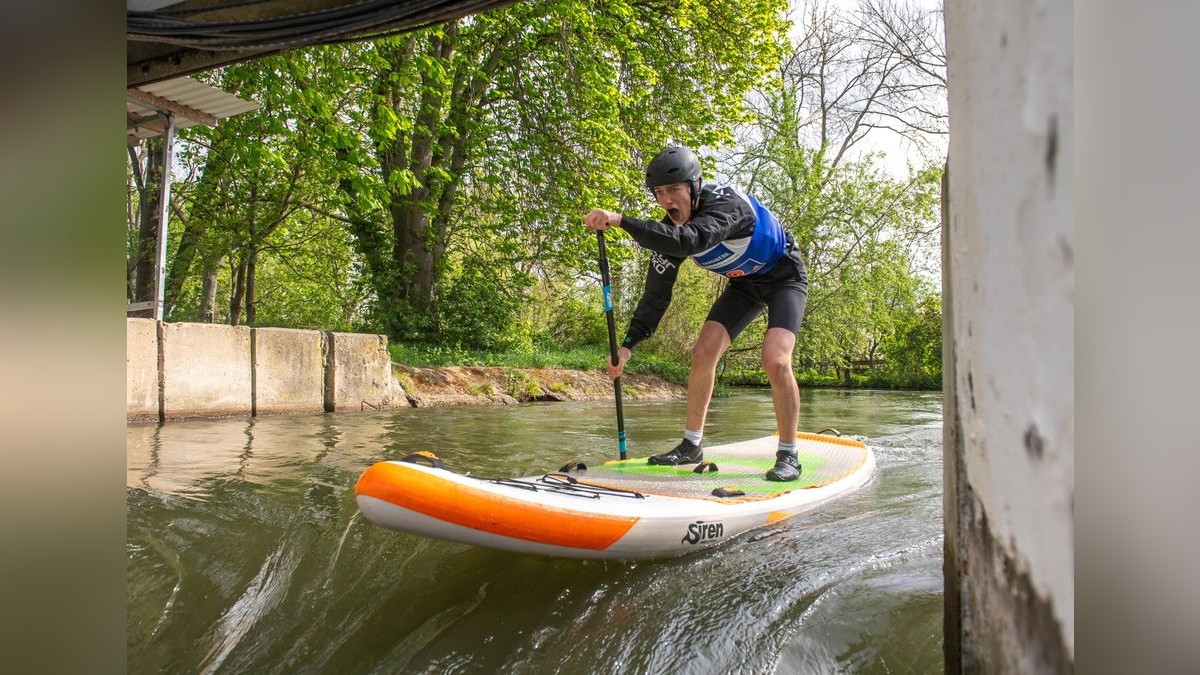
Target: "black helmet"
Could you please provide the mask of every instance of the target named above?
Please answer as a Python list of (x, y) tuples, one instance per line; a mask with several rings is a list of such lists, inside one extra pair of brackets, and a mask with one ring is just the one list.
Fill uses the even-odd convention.
[(666, 148), (657, 154), (650, 162), (646, 170), (646, 187), (652, 191), (656, 187), (668, 184), (686, 182), (692, 185), (693, 209), (698, 201), (701, 182), (701, 168), (697, 156), (688, 148), (681, 146), (672, 146)]

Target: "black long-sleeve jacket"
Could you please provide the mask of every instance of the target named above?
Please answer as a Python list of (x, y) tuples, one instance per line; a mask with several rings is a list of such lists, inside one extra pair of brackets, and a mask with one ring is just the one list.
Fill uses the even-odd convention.
[[(743, 193), (730, 187), (706, 185), (701, 189), (699, 203), (690, 221), (679, 227), (666, 217), (661, 221), (645, 221), (622, 216), (621, 225), (642, 246), (651, 250), (652, 254), (643, 295), (636, 308), (622, 343), (629, 350), (654, 333), (670, 302), (679, 267), (685, 258), (706, 253), (723, 242), (738, 243), (745, 249), (755, 233), (757, 223), (761, 220), (774, 229), (777, 241), (771, 246), (784, 249), (773, 252), (775, 257), (751, 270), (750, 274), (767, 272), (786, 250), (785, 236), (775, 220), (763, 207)], [(713, 270), (715, 266), (706, 262), (701, 265)], [(740, 276), (744, 272), (731, 272), (730, 277)]]

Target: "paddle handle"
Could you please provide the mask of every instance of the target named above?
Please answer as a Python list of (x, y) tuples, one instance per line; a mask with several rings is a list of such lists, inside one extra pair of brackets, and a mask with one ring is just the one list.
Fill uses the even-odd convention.
[[(618, 364), (618, 350), (617, 346), (614, 314), (611, 293), (610, 271), (606, 251), (605, 235), (603, 231), (597, 230), (597, 235), (599, 251), (599, 263), (602, 282), (603, 298), (606, 315), (610, 352), (611, 363)], [(613, 381), (618, 433), (619, 456), (621, 460), (626, 459), (627, 451), (626, 433), (623, 416), (623, 403), (620, 376)]]

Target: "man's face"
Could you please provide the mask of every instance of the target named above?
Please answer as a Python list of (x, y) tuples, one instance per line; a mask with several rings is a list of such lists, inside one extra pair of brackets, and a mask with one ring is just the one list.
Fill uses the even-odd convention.
[(691, 216), (691, 195), (689, 184), (684, 182), (656, 186), (653, 190), (653, 194), (660, 205), (667, 213), (672, 222), (677, 225), (682, 225), (688, 222)]

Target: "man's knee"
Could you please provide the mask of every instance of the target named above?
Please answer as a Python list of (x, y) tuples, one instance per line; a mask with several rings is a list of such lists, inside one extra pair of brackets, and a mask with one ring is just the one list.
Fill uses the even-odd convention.
[(794, 377), (792, 369), (792, 356), (795, 340), (794, 334), (783, 329), (770, 329), (764, 341), (762, 356), (764, 370), (771, 382), (782, 381), (786, 378)]
[(715, 364), (720, 358), (724, 351), (722, 347), (718, 342), (712, 341), (697, 341), (692, 350), (692, 362), (700, 364)]
[(777, 354), (764, 354), (763, 364), (765, 373), (771, 382), (782, 381), (786, 378), (794, 376), (792, 369), (790, 355), (775, 353)]
[(708, 364), (715, 365), (723, 354), (730, 342), (725, 328), (719, 324), (705, 324), (705, 325), (691, 351), (691, 355), (693, 364)]

